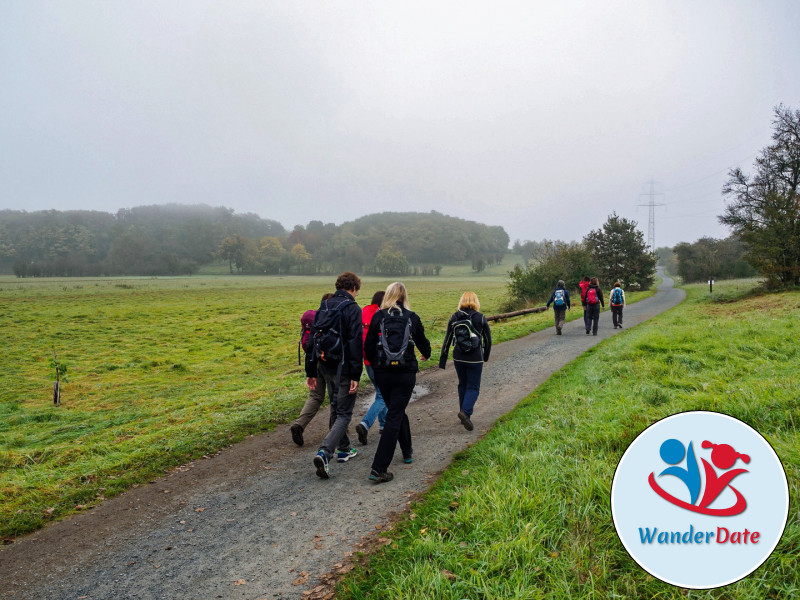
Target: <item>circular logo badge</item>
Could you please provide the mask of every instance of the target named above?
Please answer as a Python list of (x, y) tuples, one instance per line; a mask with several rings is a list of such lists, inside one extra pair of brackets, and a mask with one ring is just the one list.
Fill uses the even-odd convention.
[(619, 537), (630, 556), (648, 573), (667, 583), (684, 588), (709, 589), (730, 584), (750, 574), (766, 560), (779, 542), (787, 521), (789, 502), (788, 486), (783, 466), (769, 443), (753, 428), (730, 416), (712, 412), (696, 411), (676, 414), (654, 423), (633, 441), (620, 460), (612, 483), (611, 502), (613, 520)]

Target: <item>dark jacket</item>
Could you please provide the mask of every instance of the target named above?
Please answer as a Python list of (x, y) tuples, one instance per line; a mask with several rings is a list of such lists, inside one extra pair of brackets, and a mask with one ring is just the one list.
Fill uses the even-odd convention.
[[(379, 364), (377, 351), (377, 347), (380, 342), (380, 326), (387, 313), (386, 308), (376, 312), (372, 319), (364, 344), (364, 355), (376, 373), (385, 370), (396, 372), (400, 370), (396, 368), (386, 369)], [(411, 321), (410, 336), (413, 343), (423, 357), (430, 357), (431, 351), (431, 344), (425, 335), (424, 328), (418, 315), (412, 311), (402, 308), (404, 317), (410, 317)], [(419, 372), (416, 355), (412, 350), (409, 354), (409, 358), (413, 357), (402, 371), (407, 372)]]
[(453, 353), (453, 360), (461, 362), (486, 362), (489, 358), (492, 344), (490, 328), (485, 316), (481, 313), (470, 308), (456, 311), (450, 318), (440, 357), (439, 367), (443, 369), (445, 368), (450, 346), (455, 343), (453, 326), (455, 322), (464, 319), (465, 314), (468, 315), (472, 323), (481, 339), (481, 346), (468, 353), (461, 352), (458, 347), (454, 346)]
[[(344, 350), (344, 355), (342, 367), (342, 379), (358, 381), (360, 379), (363, 367), (363, 328), (361, 320), (361, 308), (355, 301), (352, 295), (342, 290), (337, 290), (331, 298), (321, 303), (320, 310), (326, 302), (328, 308), (333, 308), (344, 302), (349, 303), (341, 309), (342, 331), (342, 339)], [(331, 371), (331, 367), (324, 365), (320, 361), (319, 368)], [(306, 372), (309, 377), (314, 377), (317, 375), (310, 375), (307, 367)]]
[(602, 307), (604, 307), (604, 299), (602, 291), (599, 286), (595, 285), (590, 285), (586, 287), (586, 292), (584, 295), (584, 302), (588, 307), (588, 303), (586, 303), (585, 298), (588, 293), (588, 290), (594, 288), (596, 291), (599, 302)]
[(571, 308), (571, 303), (569, 293), (565, 288), (556, 288), (552, 294), (550, 300), (548, 301), (546, 306), (549, 308), (551, 304), (555, 301), (555, 294), (558, 289), (563, 289), (564, 293), (565, 301), (565, 305), (562, 307), (553, 307), (563, 309)]

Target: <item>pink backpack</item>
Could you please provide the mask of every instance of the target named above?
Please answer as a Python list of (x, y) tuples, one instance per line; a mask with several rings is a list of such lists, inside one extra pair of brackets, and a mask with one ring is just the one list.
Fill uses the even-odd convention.
[(312, 327), (316, 316), (316, 310), (306, 310), (303, 314), (300, 320), (301, 324), (301, 336), (298, 345), (298, 365), (301, 365), (301, 348), (303, 352), (309, 352), (311, 349), (310, 344)]

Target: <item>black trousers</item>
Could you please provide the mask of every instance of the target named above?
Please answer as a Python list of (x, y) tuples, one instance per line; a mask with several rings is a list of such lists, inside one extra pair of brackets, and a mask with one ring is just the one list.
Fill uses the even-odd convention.
[(587, 331), (591, 329), (592, 333), (596, 334), (598, 330), (599, 319), (600, 315), (600, 304), (595, 304), (593, 305), (587, 305), (587, 309), (586, 313), (587, 317)]
[(372, 464), (372, 469), (379, 473), (386, 472), (392, 460), (398, 442), (404, 457), (410, 457), (413, 453), (409, 420), (405, 411), (411, 398), (416, 380), (416, 373), (410, 372), (401, 372), (397, 373), (375, 370), (375, 380), (387, 407), (387, 413), (384, 428)]
[(623, 306), (611, 306), (612, 318), (613, 327), (622, 326)]

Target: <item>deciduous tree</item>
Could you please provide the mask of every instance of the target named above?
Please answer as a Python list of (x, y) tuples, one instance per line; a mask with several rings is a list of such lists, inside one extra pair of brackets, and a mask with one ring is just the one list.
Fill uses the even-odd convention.
[(753, 175), (746, 174), (739, 168), (731, 169), (722, 191), (728, 202), (724, 214), (719, 217), (720, 222), (731, 227), (747, 248), (747, 261), (764, 274), (771, 285), (800, 285), (800, 198), (798, 187), (800, 183), (800, 110), (794, 110), (780, 105), (774, 109), (772, 144), (763, 149), (755, 161)]

